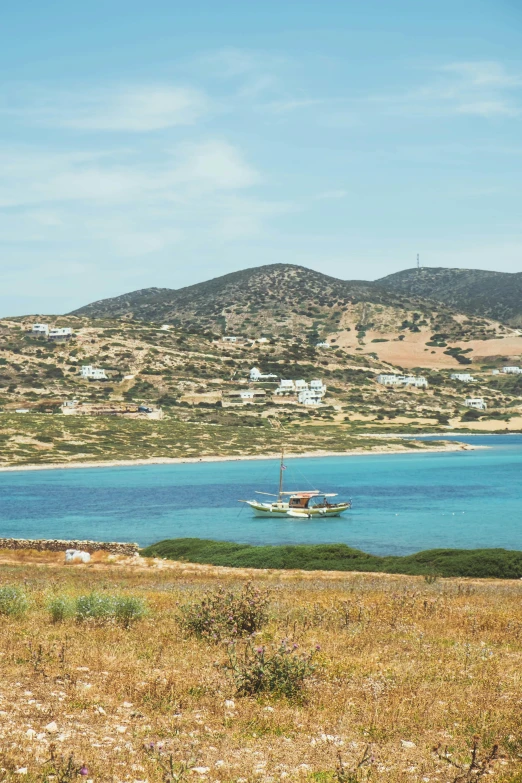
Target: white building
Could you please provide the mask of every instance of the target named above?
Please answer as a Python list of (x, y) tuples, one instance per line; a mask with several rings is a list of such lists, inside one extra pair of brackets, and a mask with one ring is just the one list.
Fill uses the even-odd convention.
[(281, 379), (279, 385), (275, 390), (275, 395), (290, 394), (295, 391), (295, 382), (292, 380)]
[(249, 377), (250, 381), (256, 382), (257, 381), (265, 380), (273, 378), (277, 378), (277, 375), (273, 374), (262, 374), (258, 367), (254, 367), (250, 369)]
[(108, 378), (104, 369), (95, 367), (90, 365), (82, 365), (80, 373), (82, 377), (92, 380), (107, 380)]
[(305, 380), (301, 379), (295, 381), (295, 391), (298, 392), (304, 391), (308, 389), (308, 384)]
[(47, 336), (49, 332), (49, 326), (46, 324), (33, 324), (32, 327), (32, 333), (38, 335), (43, 335)]
[(49, 330), (49, 334), (48, 336), (50, 340), (57, 339), (70, 339), (72, 336), (72, 328), (68, 327), (63, 328), (54, 328)]
[(521, 374), (522, 372), (522, 368), (517, 366), (506, 366), (502, 368), (502, 372), (508, 374)]
[(326, 342), (320, 342), (316, 344), (317, 349), (318, 348), (329, 348), (331, 347), (330, 343)]
[(299, 392), (298, 395), (298, 403), (306, 405), (318, 405), (322, 404), (322, 398), (323, 394), (318, 392), (311, 389), (307, 389)]
[(229, 336), (227, 335), (222, 337), (222, 340), (225, 342), (235, 343), (239, 342), (244, 341), (244, 338), (239, 336)]
[(418, 388), (423, 387), (427, 387), (428, 385), (427, 379), (423, 376), (415, 376), (411, 375), (407, 376), (403, 375), (385, 374), (379, 374), (376, 378), (377, 383), (387, 386), (413, 386)]
[(269, 342), (269, 339), (265, 337), (260, 337), (262, 338), (258, 338), (253, 342), (256, 342), (260, 344), (265, 344)]
[(452, 373), (450, 377), (452, 378), (450, 379), (457, 380), (463, 382), (471, 382), (475, 381), (474, 377), (469, 373)]
[(464, 404), (467, 407), (472, 408), (480, 410), (487, 410), (487, 405), (483, 398), (466, 398)]
[(493, 369), (492, 372), (493, 375), (497, 375), (500, 374), (500, 370), (496, 369)]

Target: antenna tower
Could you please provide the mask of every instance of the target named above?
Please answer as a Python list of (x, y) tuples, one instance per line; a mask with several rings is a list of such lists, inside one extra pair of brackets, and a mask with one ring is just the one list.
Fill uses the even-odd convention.
[(417, 270), (420, 270), (420, 257), (418, 253), (417, 256)]

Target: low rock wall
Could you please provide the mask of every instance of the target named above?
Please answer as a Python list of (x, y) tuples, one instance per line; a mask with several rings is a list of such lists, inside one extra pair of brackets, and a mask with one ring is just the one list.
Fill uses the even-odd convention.
[(0, 549), (16, 550), (27, 549), (39, 551), (64, 551), (67, 549), (76, 549), (92, 553), (96, 551), (105, 551), (110, 553), (131, 556), (138, 553), (140, 547), (135, 543), (107, 542), (103, 542), (83, 540), (39, 540), (4, 538), (0, 538)]

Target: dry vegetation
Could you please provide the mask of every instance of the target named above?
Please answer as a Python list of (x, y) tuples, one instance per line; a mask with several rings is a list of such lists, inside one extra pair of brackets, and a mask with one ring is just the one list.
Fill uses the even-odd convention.
[[(504, 783), (521, 781), (522, 739), (520, 728), (522, 641), (521, 584), (354, 574), (254, 572), (151, 561), (137, 565), (97, 554), (91, 566), (62, 566), (61, 555), (25, 553), (23, 557), (7, 553), (2, 556), (1, 584), (23, 586), (31, 605), (23, 617), (0, 617), (0, 656), (2, 671), (0, 690), (0, 781), (25, 780), (147, 781), (151, 783), (196, 780), (242, 783), (289, 780), (346, 783), (350, 781), (477, 781), (487, 774)], [(319, 648), (314, 657), (315, 669), (299, 697), (289, 700), (266, 692), (256, 696), (240, 696), (224, 667), (228, 659), (226, 642), (192, 637), (179, 621), (179, 607), (221, 586), (238, 590), (253, 573), (256, 587), (269, 590), (268, 622), (252, 641), (270, 651), (284, 639), (298, 646), (295, 655)], [(146, 600), (150, 614), (127, 629), (120, 623), (99, 624), (68, 619), (53, 625), (46, 607), (52, 595), (83, 595), (94, 589), (103, 595), (130, 595)], [(477, 748), (474, 765), (470, 768), (474, 742)]]

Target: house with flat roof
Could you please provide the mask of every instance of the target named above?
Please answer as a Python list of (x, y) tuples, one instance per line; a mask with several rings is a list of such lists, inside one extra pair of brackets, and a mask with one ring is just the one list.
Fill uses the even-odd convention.
[(466, 398), (464, 404), (466, 407), (481, 410), (487, 410), (487, 405), (483, 398)]
[(107, 380), (108, 378), (105, 369), (95, 367), (91, 365), (82, 365), (80, 372), (81, 377), (91, 380)]

